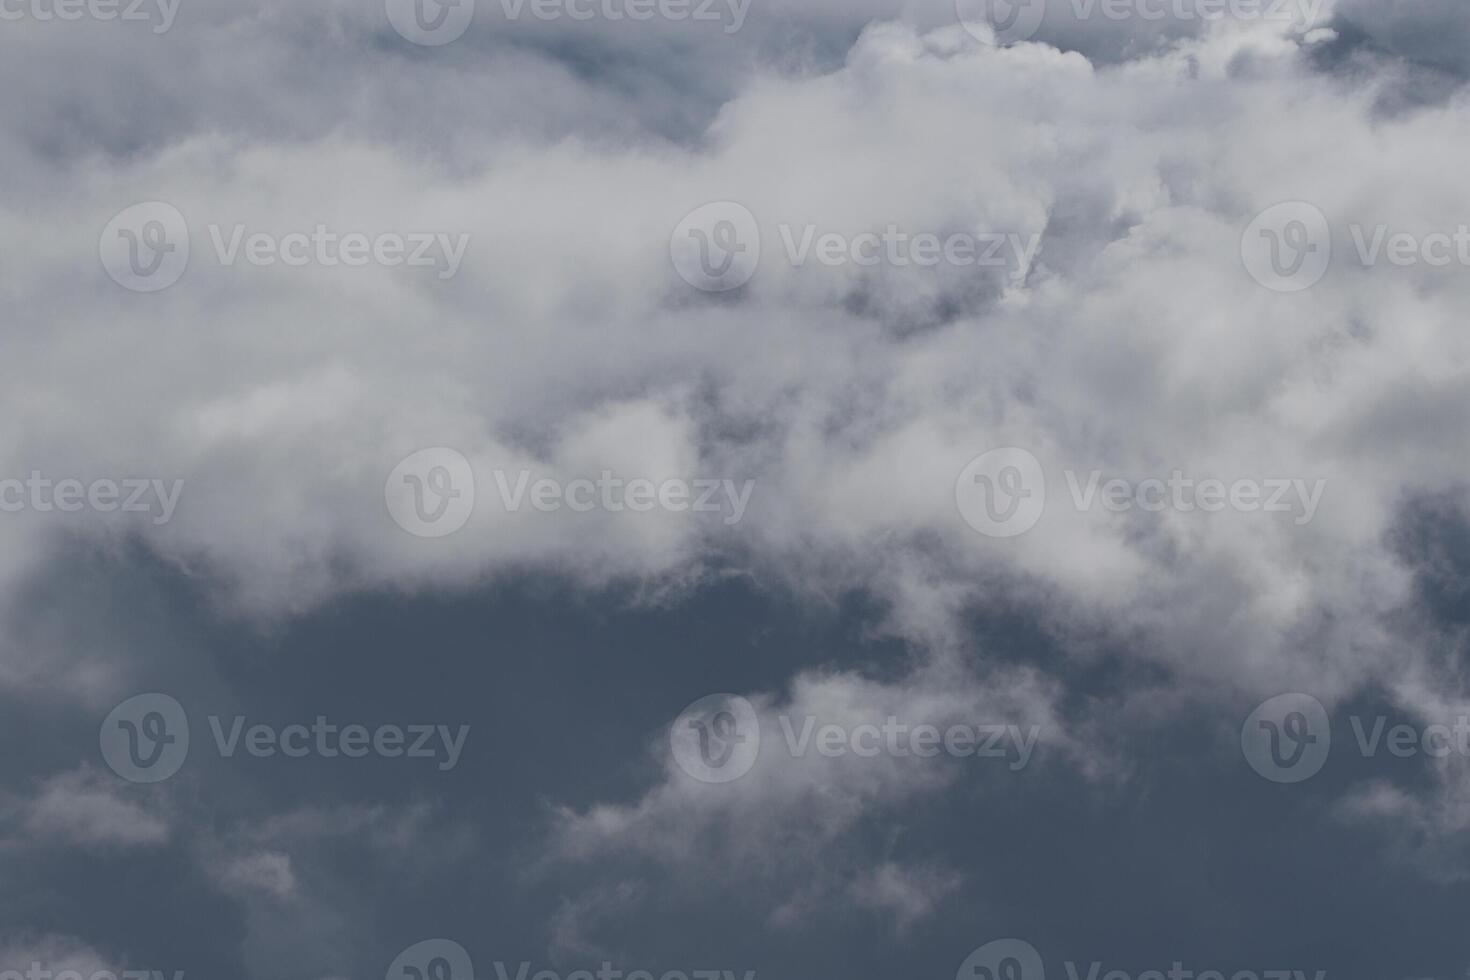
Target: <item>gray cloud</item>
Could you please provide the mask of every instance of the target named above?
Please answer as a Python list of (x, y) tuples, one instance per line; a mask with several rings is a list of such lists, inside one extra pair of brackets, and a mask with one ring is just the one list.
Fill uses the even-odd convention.
[[(1311, 23), (1079, 17), (1073, 3), (1052, 3), (1031, 44), (989, 45), (957, 25), (951, 3), (757, 1), (737, 34), (698, 24), (511, 21), (484, 0), (464, 38), (433, 50), (395, 35), (380, 4), (186, 1), (167, 34), (134, 23), (4, 23), (0, 119), (0, 290), (9, 323), (0, 377), (0, 477), (183, 482), (176, 511), (63, 513), (33, 505), (0, 515), (0, 692), (50, 741), (5, 772), (5, 910), (40, 932), (77, 917), (46, 957), (96, 960), (148, 931), (90, 914), (89, 898), (27, 891), (72, 846), (103, 862), (110, 882), (145, 864), (229, 936), (197, 961), (236, 976), (344, 976), (421, 937), (440, 919), (471, 929), (489, 886), (457, 877), (472, 862), (532, 897), (500, 935), (564, 964), (685, 941), (677, 924), (710, 915), (705, 888), (741, 891), (734, 918), (779, 945), (856, 920), (896, 950), (954, 926), (952, 903), (979, 901), (993, 924), (1007, 855), (966, 853), (953, 826), (914, 847), (915, 808), (993, 807), (1044, 788), (1099, 807), (1164, 784), (1156, 739), (1185, 727), (1204, 769), (1236, 756), (1228, 719), (1280, 691), (1311, 690), (1336, 712), (1368, 696), (1422, 722), (1463, 712), (1465, 270), (1354, 261), (1362, 227), (1427, 235), (1470, 223), (1454, 152), (1466, 143), (1464, 12), (1452, 3), (1324, 3)], [(156, 793), (115, 782), (94, 755), (97, 720), (126, 695), (167, 687), (198, 711), (298, 715), (359, 691), (360, 666), (312, 649), (263, 682), (239, 651), (310, 633), (359, 601), (415, 610), (509, 594), (529, 580), (615, 615), (676, 617), (735, 582), (824, 614), (860, 595), (876, 607), (838, 655), (798, 657), (717, 685), (750, 697), (771, 734), (782, 711), (860, 725), (888, 716), (1036, 721), (1042, 736), (1027, 788), (915, 760), (764, 756), (733, 792), (689, 781), (667, 756), (665, 688), (618, 737), (617, 772), (594, 774), (518, 729), (496, 732), (497, 764), (474, 778), (515, 788), (490, 832), (491, 793), (304, 766), (293, 772), (208, 763), (202, 714), (186, 775)], [(1394, 780), (1374, 771), (1323, 783), (1320, 811), (1386, 848), (1396, 870), (1450, 889), (1464, 881), (1464, 776), (1449, 763)], [(1326, 481), (1310, 523), (1271, 513), (1078, 510), (1064, 473), (1144, 479), (1189, 476)], [(719, 477), (755, 487), (738, 523), (675, 512), (507, 510), (499, 481), (521, 471), (554, 479)], [(892, 226), (935, 235), (1005, 233), (1039, 247), (1003, 270), (790, 262), (783, 241), (804, 226), (852, 238)], [(469, 236), (458, 272), (223, 262), (217, 238), (350, 232)], [(761, 264), (748, 286), (719, 298), (688, 289), (670, 262), (670, 235), (689, 211), (719, 199), (748, 207), (761, 229)], [(972, 457), (1003, 446), (1027, 447), (1048, 469), (1045, 519), (1023, 537), (977, 536), (955, 508), (955, 480)], [(135, 295), (110, 282), (97, 257), (101, 230), (123, 207), (156, 199), (179, 208), (191, 233), (189, 269), (165, 292)], [(433, 541), (405, 535), (384, 510), (384, 480), (401, 458), (435, 445), (463, 452), (475, 475), (476, 507), (461, 532)], [(1329, 220), (1333, 260), (1319, 285), (1288, 296), (1259, 287), (1241, 266), (1241, 232), (1265, 208), (1308, 200)], [(544, 685), (573, 702), (598, 685), (634, 692), (642, 681), (577, 676)], [(377, 712), (413, 688), (391, 673), (362, 688)], [(343, 674), (297, 690), (317, 657)], [(1025, 623), (998, 637), (976, 623)], [(408, 635), (396, 657), (426, 656)]]

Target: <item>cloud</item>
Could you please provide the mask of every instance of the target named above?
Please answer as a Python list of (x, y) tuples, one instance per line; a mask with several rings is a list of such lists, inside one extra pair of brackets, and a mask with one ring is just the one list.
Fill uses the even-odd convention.
[[(1444, 394), (1428, 411), (1454, 413), (1457, 285), (1443, 277), (1336, 269), (1329, 288), (1285, 300), (1246, 281), (1235, 256), (1243, 223), (1280, 197), (1309, 196), (1338, 222), (1425, 211), (1454, 189), (1415, 152), (1459, 137), (1464, 126), (1444, 111), (1381, 124), (1372, 114), (1373, 89), (1315, 74), (1298, 35), (1269, 24), (1217, 24), (1113, 65), (1037, 43), (991, 48), (957, 28), (872, 22), (836, 69), (808, 74), (760, 70), (722, 104), (698, 147), (645, 138), (611, 143), (540, 136), (496, 146), (479, 166), (426, 162), (400, 134), (350, 126), (285, 141), (239, 126), (230, 137), (182, 131), (108, 171), (39, 188), (48, 213), (13, 214), (3, 251), (19, 310), (48, 310), (49, 329), (19, 342), (8, 369), (15, 430), (2, 455), (8, 471), (145, 473), (186, 483), (176, 516), (163, 528), (123, 515), (85, 515), (68, 526), (103, 539), (136, 534), (239, 611), (270, 617), (303, 612), (344, 591), (467, 586), (542, 567), (597, 586), (618, 580), (686, 582), (732, 560), (765, 576), (799, 575), (814, 590), (857, 585), (905, 603), (978, 581), (1050, 593), (1079, 624), (1144, 637), (1139, 653), (1201, 680), (1270, 689), (1312, 675), (1332, 694), (1360, 683), (1371, 666), (1340, 651), (1346, 636), (1373, 637), (1406, 581), (1379, 541), (1406, 483), (1441, 489), (1460, 473), (1452, 447), (1423, 428), (1401, 440), (1387, 411)], [(1328, 493), (1310, 528), (1244, 515), (1179, 515), (1148, 521), (1054, 508), (1044, 526), (1003, 550), (973, 536), (952, 507), (954, 476), (979, 451), (1025, 444), (1053, 466), (1141, 476), (1170, 471), (1327, 479)], [(654, 477), (677, 470), (756, 480), (750, 511), (738, 529), (666, 515), (505, 513), (494, 474), (524, 469), (566, 480), (608, 469)], [(793, 267), (781, 255), (780, 223), (855, 234), (892, 223), (908, 229), (990, 229), (1041, 238), (1025, 280), (915, 268)], [(284, 231), (339, 227), (471, 234), (463, 271), (449, 284), (405, 270), (220, 267), (208, 228)], [(731, 304), (691, 297), (668, 266), (668, 233), (689, 208), (719, 196), (743, 201), (763, 222), (766, 257), (748, 293)], [(122, 204), (164, 195), (188, 217), (197, 241), (185, 281), (159, 296), (122, 296), (89, 263), (98, 229)], [(402, 534), (383, 513), (381, 482), (400, 457), (448, 444), (472, 459), (480, 501), (467, 529), (431, 547)], [(326, 38), (369, 29), (339, 6), (307, 15), (269, 4), (247, 19), (205, 5), (196, 30), (238, 30), (262, 45), (307, 17)], [(59, 515), (28, 512), (7, 523), (12, 576), (35, 566)], [(60, 394), (86, 392), (128, 409), (85, 419)], [(1415, 378), (1425, 349), (1441, 355), (1427, 388)], [(1349, 173), (1333, 166), (1338, 151), (1362, 162)], [(45, 361), (48, 395), (28, 381)], [(1288, 635), (1304, 659), (1278, 656)], [(63, 43), (36, 30), (27, 44)], [(1397, 465), (1377, 465), (1389, 443)]]
[[(1355, 264), (1351, 228), (1383, 225), (1421, 235), (1467, 220), (1462, 177), (1444, 162), (1470, 140), (1458, 83), (1409, 113), (1384, 115), (1412, 60), (1462, 74), (1456, 7), (1344, 2), (1322, 12), (1339, 36), (1276, 24), (1078, 20), (1057, 4), (1034, 42), (1000, 47), (979, 42), (934, 4), (773, 3), (737, 37), (571, 24), (480, 27), (440, 56), (399, 43), (371, 5), (196, 2), (172, 35), (118, 34), (105, 24), (25, 25), (7, 38), (0, 150), (15, 195), (0, 207), (0, 288), (13, 322), (0, 375), (0, 468), (5, 475), (185, 481), (174, 517), (28, 509), (0, 521), (0, 579), (14, 636), (25, 636), (25, 588), (64, 547), (147, 548), (240, 622), (275, 625), (350, 595), (465, 591), (546, 572), (593, 591), (616, 584), (665, 603), (720, 575), (739, 574), (807, 602), (861, 590), (886, 606), (885, 630), (916, 649), (914, 673), (887, 683), (847, 670), (798, 676), (784, 695), (756, 696), (764, 720), (784, 708), (860, 722), (890, 711), (956, 717), (998, 712), (1044, 717), (1048, 749), (1090, 777), (1127, 770), (1110, 745), (1088, 742), (1095, 716), (1059, 721), (1080, 672), (1106, 653), (1160, 673), (1158, 702), (1122, 696), (1131, 719), (1193, 702), (1310, 689), (1330, 703), (1378, 685), (1418, 711), (1455, 675), (1452, 650), (1405, 644), (1417, 564), (1391, 538), (1416, 495), (1463, 495), (1468, 279), (1439, 268)], [(556, 811), (553, 855), (566, 863), (626, 860), (672, 881), (701, 871), (778, 888), (799, 868), (814, 881), (771, 915), (794, 923), (832, 894), (901, 923), (922, 921), (952, 884), (948, 869), (903, 856), (866, 871), (851, 848), (865, 821), (954, 780), (944, 765), (765, 759), (735, 802), (670, 770), (638, 799)], [(418, 834), (412, 815), (303, 810), (221, 844), (218, 882), (250, 891), (256, 934), (302, 939), (275, 899), (313, 892), (312, 846), (350, 826), (386, 853)], [(756, 481), (749, 511), (737, 526), (681, 513), (508, 511), (496, 478), (524, 471), (551, 479), (713, 477)], [(1119, 513), (1071, 506), (1064, 472), (1108, 478), (1284, 478), (1327, 483), (1311, 524), (1259, 513)], [(309, 234), (315, 230), (470, 235), (463, 266), (452, 280), (410, 269), (226, 265), (214, 243), (223, 236)], [(809, 227), (849, 237), (885, 230), (1037, 236), (1039, 252), (995, 272), (789, 262), (782, 231)], [(747, 206), (762, 228), (762, 262), (749, 287), (720, 299), (689, 291), (669, 262), (670, 233), (693, 208), (720, 199)], [(1050, 470), (1045, 521), (1010, 542), (977, 537), (956, 512), (955, 481), (969, 459), (1000, 446), (1028, 447)], [(53, 778), (25, 810), (28, 833), (112, 848), (161, 844), (171, 827), (82, 769)], [(164, 199), (187, 218), (193, 247), (184, 279), (157, 295), (122, 292), (97, 264), (100, 231), (124, 206)], [(1241, 232), (1264, 208), (1298, 198), (1322, 209), (1336, 256), (1321, 286), (1290, 296), (1257, 287), (1240, 265)], [(405, 535), (384, 510), (384, 479), (402, 457), (432, 446), (455, 447), (474, 468), (477, 505), (464, 531), (432, 542)], [(84, 660), (89, 700), (121, 684), (122, 668), (59, 643), (8, 651), (0, 678), (12, 691), (52, 690), (76, 679), (52, 665)], [(1057, 664), (1003, 671), (1004, 651), (968, 637), (969, 616), (998, 608), (1034, 614), (1068, 652)], [(593, 949), (603, 905), (575, 897), (559, 942)], [(1331, 59), (1358, 40), (1368, 49), (1356, 72)], [(347, 943), (335, 920), (316, 963)]]
[[(793, 927), (847, 903), (880, 915), (901, 931), (928, 914), (961, 880), (955, 871), (891, 859), (872, 867), (860, 838), (877, 821), (901, 829), (908, 813), (959, 782), (983, 780), (984, 793), (996, 793), (1026, 765), (1057, 766), (1095, 778), (1108, 778), (1107, 749), (1085, 749), (1054, 703), (1057, 692), (1032, 673), (998, 674), (982, 681), (964, 675), (962, 666), (950, 661), (897, 682), (881, 682), (842, 672), (800, 675), (785, 698), (764, 695), (754, 700), (759, 721), (759, 754), (753, 769), (730, 785), (700, 782), (681, 769), (670, 753), (666, 732), (649, 750), (663, 765), (662, 779), (634, 803), (557, 809), (550, 847), (553, 862), (642, 869), (668, 887), (695, 895), (702, 880), (738, 882), (744, 895), (767, 897), (771, 925)], [(828, 725), (851, 733), (865, 724), (884, 731), (932, 724), (941, 733), (956, 725), (1009, 726), (1030, 735), (1035, 755), (1002, 759), (916, 754), (903, 741), (898, 751), (826, 753), (817, 748)]]
[(55, 843), (71, 844), (90, 849), (112, 850), (163, 845), (171, 838), (170, 820), (126, 796), (116, 780), (86, 765), (78, 769), (56, 775), (43, 783), (34, 797), (20, 805), (22, 826), (34, 839)]
[(229, 823), (219, 831), (201, 833), (195, 842), (192, 859), (208, 879), (235, 903), (243, 920), (240, 948), (250, 975), (277, 975), (288, 969), (312, 971), (324, 976), (350, 962), (361, 941), (355, 930), (374, 908), (373, 888), (363, 889), (360, 875), (373, 874), (405, 891), (420, 887), (425, 876), (441, 874), (472, 855), (478, 841), (473, 829), (425, 801), (401, 805), (292, 806), (255, 820)]
[(26, 972), (35, 964), (55, 975), (64, 971), (73, 971), (86, 979), (104, 971), (120, 977), (122, 971), (96, 951), (75, 937), (57, 934), (15, 937), (0, 945), (0, 963), (6, 964), (2, 969)]
[(906, 868), (890, 862), (880, 865), (859, 877), (852, 887), (852, 895), (856, 904), (891, 916), (895, 928), (901, 932), (933, 913), (939, 904), (960, 886), (961, 876), (956, 873), (934, 868)]
[(232, 890), (257, 890), (282, 899), (290, 898), (296, 893), (297, 885), (289, 856), (278, 852), (261, 851), (232, 857), (216, 869), (220, 883)]

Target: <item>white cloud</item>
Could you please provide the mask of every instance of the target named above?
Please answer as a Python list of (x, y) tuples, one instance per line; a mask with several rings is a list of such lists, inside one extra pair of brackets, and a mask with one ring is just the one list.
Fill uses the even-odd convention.
[(0, 970), (15, 970), (25, 973), (35, 964), (55, 975), (64, 971), (73, 971), (86, 979), (102, 972), (109, 972), (118, 977), (123, 971), (97, 951), (76, 937), (56, 934), (34, 936), (12, 937), (0, 945)]
[(888, 861), (863, 874), (852, 886), (853, 898), (857, 904), (891, 915), (896, 929), (902, 931), (931, 914), (944, 899), (959, 887), (962, 878), (955, 873), (933, 868), (907, 868)]
[(242, 891), (257, 890), (281, 899), (287, 899), (295, 896), (297, 885), (289, 855), (265, 850), (229, 857), (215, 870), (219, 881), (229, 889)]
[(170, 824), (167, 818), (126, 797), (118, 781), (88, 766), (56, 775), (43, 783), (34, 798), (22, 804), (23, 824), (28, 834), (38, 839), (73, 844), (83, 847), (107, 849), (156, 846), (166, 843), (170, 837)]
[[(1023, 767), (1063, 766), (1093, 776), (1108, 776), (1112, 764), (1105, 745), (1085, 746), (1053, 702), (1057, 693), (1031, 672), (1021, 671), (975, 680), (950, 661), (896, 682), (883, 683), (844, 673), (801, 674), (785, 698), (753, 698), (759, 719), (759, 756), (752, 769), (733, 784), (700, 783), (678, 768), (663, 731), (649, 750), (663, 765), (663, 779), (634, 804), (598, 804), (583, 810), (559, 809), (550, 847), (555, 859), (572, 864), (629, 858), (654, 865), (664, 875), (685, 885), (710, 878), (740, 882), (748, 895), (776, 894), (769, 916), (773, 924), (794, 927), (810, 916), (850, 902), (876, 912), (901, 929), (926, 916), (960, 879), (944, 868), (890, 861), (875, 868), (853, 857), (859, 830), (871, 820), (902, 828), (906, 814), (960, 782), (973, 783), (985, 793), (1002, 793)], [(848, 732), (864, 725), (883, 727), (891, 719), (904, 728), (1010, 725), (1037, 738), (1035, 753), (1018, 767), (1019, 757), (917, 756), (899, 734), (899, 751), (829, 756), (816, 749), (820, 729), (833, 724)]]

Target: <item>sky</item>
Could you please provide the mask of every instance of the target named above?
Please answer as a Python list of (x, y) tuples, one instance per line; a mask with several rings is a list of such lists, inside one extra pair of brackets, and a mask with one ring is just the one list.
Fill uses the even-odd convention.
[(1470, 148), (1470, 7), (1439, 0), (0, 0), (0, 633), (0, 925), (0, 980), (1413, 980), (1470, 977), (1470, 481), (1464, 432), (1470, 419), (1470, 201), (1459, 161)]

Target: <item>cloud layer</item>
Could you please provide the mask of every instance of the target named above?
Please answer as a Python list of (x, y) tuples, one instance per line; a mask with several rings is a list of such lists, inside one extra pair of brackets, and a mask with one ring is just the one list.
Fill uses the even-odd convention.
[[(901, 644), (896, 664), (794, 665), (779, 682), (745, 690), (772, 733), (782, 713), (865, 725), (889, 716), (1036, 721), (1045, 771), (1106, 796), (1147, 768), (1134, 737), (1301, 689), (1338, 708), (1370, 696), (1426, 722), (1464, 712), (1462, 555), (1432, 542), (1464, 530), (1470, 281), (1459, 263), (1364, 261), (1365, 235), (1454, 236), (1470, 219), (1457, 153), (1470, 144), (1463, 79), (1470, 21), (1456, 4), (1337, 1), (1290, 20), (1109, 17), (1054, 2), (1030, 41), (998, 45), (957, 23), (950, 4), (756, 2), (735, 32), (707, 24), (513, 20), (483, 1), (466, 36), (440, 49), (408, 44), (373, 4), (186, 1), (166, 34), (132, 23), (5, 23), (0, 120), (0, 288), (9, 326), (0, 382), (0, 477), (183, 486), (175, 510), (9, 505), (0, 523), (0, 687), (8, 697), (101, 713), (149, 677), (148, 634), (99, 640), (94, 596), (61, 588), (54, 569), (80, 553), (161, 565), (196, 590), (206, 618), (248, 631), (285, 629), (364, 596), (461, 597), (543, 576), (587, 597), (665, 611), (731, 578), (818, 608), (861, 593), (879, 609), (866, 640)], [(863, 910), (904, 934), (934, 917), (972, 876), (934, 856), (871, 844), (878, 817), (957, 790), (953, 767), (764, 756), (736, 796), (687, 780), (653, 738), (636, 792), (609, 799), (546, 799), (535, 859), (510, 863), (531, 882), (572, 875), (548, 945), (570, 959), (600, 952), (620, 915), (720, 881), (772, 896), (763, 924), (791, 930), (835, 908)], [(323, 850), (354, 836), (385, 865), (406, 846), (452, 861), (478, 843), (428, 804), (285, 806), (256, 826), (199, 826), (207, 806), (169, 793), (135, 798), (85, 764), (25, 776), (6, 798), (6, 848), (133, 854), (178, 844), (206, 887), (248, 909), (250, 976), (281, 970), (277, 945), (325, 977), (352, 944), (354, 903)], [(1373, 782), (1343, 789), (1335, 813), (1389, 833), (1411, 866), (1462, 879), (1464, 773), (1444, 765), (1415, 788)], [(526, 480), (723, 481), (754, 487), (739, 511), (509, 508), (507, 487)], [(1308, 512), (1078, 507), (1075, 488), (1099, 480), (1279, 481), (1321, 487)], [(189, 230), (189, 267), (166, 291), (129, 293), (98, 262), (99, 235), (123, 208), (157, 200), (176, 208)], [(1021, 446), (1046, 468), (1045, 517), (1019, 538), (977, 535), (956, 503), (956, 482), (973, 458)], [(671, 234), (708, 202), (738, 202), (759, 227), (760, 261), (748, 285), (719, 295), (690, 288), (670, 259)], [(406, 535), (385, 506), (385, 480), (405, 456), (440, 446), (461, 453), (474, 474), (474, 513), (442, 539)], [(1255, 217), (1283, 202), (1308, 202), (1327, 222), (1331, 260), (1315, 287), (1290, 294), (1263, 287), (1242, 260), (1242, 236)], [(451, 267), (241, 260), (226, 243), (321, 233), (466, 243)], [(851, 241), (888, 230), (998, 242), (999, 265), (792, 261), (802, 229)], [(1049, 656), (976, 633), (977, 620), (1024, 618)], [(189, 683), (217, 692), (231, 681), (204, 670)], [(315, 935), (297, 916), (305, 907), (327, 924)], [(1127, 681), (1097, 694), (1103, 670)]]

